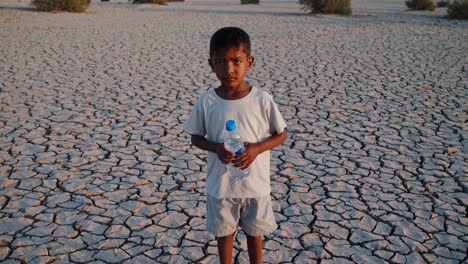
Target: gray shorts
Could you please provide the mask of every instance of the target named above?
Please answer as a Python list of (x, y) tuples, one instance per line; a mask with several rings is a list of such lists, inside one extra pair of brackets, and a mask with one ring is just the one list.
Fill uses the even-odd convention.
[(251, 236), (263, 236), (271, 232), (277, 228), (276, 222), (274, 216), (270, 196), (258, 198), (223, 198), (219, 199), (207, 195), (207, 203), (206, 201), (207, 211), (206, 224), (208, 232), (212, 233), (215, 237), (223, 237), (234, 233), (238, 228), (239, 225), (244, 232)]

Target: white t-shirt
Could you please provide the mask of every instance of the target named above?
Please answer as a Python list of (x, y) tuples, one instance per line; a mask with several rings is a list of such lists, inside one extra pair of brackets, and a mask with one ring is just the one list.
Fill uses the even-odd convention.
[[(252, 143), (262, 142), (275, 132), (280, 133), (285, 130), (286, 125), (272, 96), (266, 92), (253, 87), (248, 95), (238, 100), (225, 100), (218, 96), (214, 89), (210, 89), (199, 97), (184, 125), (184, 130), (191, 135), (205, 136), (211, 142), (222, 143), (226, 120), (234, 120), (243, 140)], [(242, 181), (231, 180), (227, 172), (226, 167), (218, 158), (216, 153), (208, 151), (207, 164), (207, 173), (206, 188), (207, 194), (216, 198), (251, 198), (268, 196), (271, 190), (270, 183), (270, 151), (266, 151), (256, 157), (255, 161), (250, 165), (250, 174)]]

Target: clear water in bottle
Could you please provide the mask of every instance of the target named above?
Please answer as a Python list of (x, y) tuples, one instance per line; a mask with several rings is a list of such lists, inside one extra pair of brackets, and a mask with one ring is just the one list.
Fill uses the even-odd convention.
[[(235, 121), (230, 120), (226, 122), (226, 127), (224, 139), (224, 143), (227, 150), (233, 152), (237, 155), (242, 153), (244, 150), (243, 142), (239, 133), (236, 126)], [(227, 164), (227, 169), (228, 173), (232, 179), (237, 180), (242, 180), (246, 178), (250, 170), (249, 168), (242, 170), (233, 166), (232, 164)]]

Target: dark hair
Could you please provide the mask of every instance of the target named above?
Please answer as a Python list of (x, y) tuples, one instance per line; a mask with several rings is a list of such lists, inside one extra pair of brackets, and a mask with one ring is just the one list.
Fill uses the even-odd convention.
[(250, 36), (243, 30), (237, 27), (224, 27), (215, 32), (211, 38), (210, 43), (210, 58), (215, 51), (215, 50), (220, 49), (240, 48), (242, 46), (247, 55), (250, 56), (251, 50)]

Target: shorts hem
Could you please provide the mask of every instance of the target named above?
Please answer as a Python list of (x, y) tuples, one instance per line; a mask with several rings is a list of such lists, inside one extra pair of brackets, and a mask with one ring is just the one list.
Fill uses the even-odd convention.
[(223, 237), (234, 234), (237, 230), (238, 229), (234, 229), (232, 232), (222, 231), (216, 231), (207, 229), (207, 231), (216, 237)]
[(253, 227), (241, 226), (242, 230), (250, 236), (263, 236), (267, 235), (271, 233), (278, 228), (276, 224), (270, 228), (266, 229), (261, 229)]

